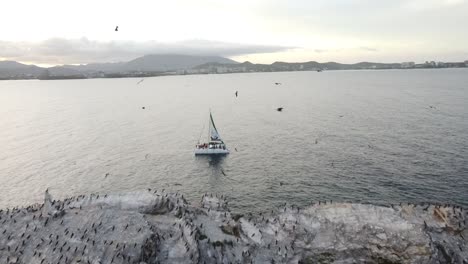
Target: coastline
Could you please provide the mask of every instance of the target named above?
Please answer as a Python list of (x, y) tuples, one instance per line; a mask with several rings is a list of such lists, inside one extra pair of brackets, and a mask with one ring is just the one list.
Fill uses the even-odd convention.
[(288, 205), (263, 214), (231, 214), (226, 198), (221, 195), (205, 194), (199, 203), (190, 205), (181, 193), (168, 193), (149, 189), (145, 191), (119, 194), (95, 194), (72, 197), (59, 201), (46, 192), (44, 202), (22, 208), (0, 210), (0, 262), (27, 263), (55, 263), (63, 260), (67, 263), (224, 263), (353, 263), (357, 262), (378, 263), (466, 263), (468, 259), (468, 232), (467, 225), (468, 212), (465, 208), (450, 205), (412, 204), (393, 205), (389, 207), (361, 204), (325, 202), (316, 202), (304, 208)]
[(233, 74), (256, 73), (273, 73), (296, 72), (314, 72), (321, 73), (325, 72), (356, 71), (375, 71), (398, 70), (438, 70), (461, 69), (468, 69), (468, 67), (444, 67), (442, 68), (428, 67), (426, 68), (365, 68), (335, 69), (330, 69), (318, 71), (314, 69), (302, 70), (283, 70), (261, 71), (245, 71), (223, 72), (196, 72), (192, 73), (186, 72), (181, 73), (177, 72), (160, 72), (152, 73), (148, 72), (136, 73), (111, 73), (106, 75), (92, 76), (78, 75), (80, 76), (51, 76), (43, 77), (45, 76), (14, 77), (0, 77), (0, 81), (17, 80), (68, 80), (91, 79), (110, 79), (133, 78), (147, 78), (154, 77), (175, 76), (198, 75), (216, 75)]

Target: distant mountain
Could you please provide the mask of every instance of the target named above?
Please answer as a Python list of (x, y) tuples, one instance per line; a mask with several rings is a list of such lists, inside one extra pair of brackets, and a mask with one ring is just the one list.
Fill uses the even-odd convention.
[(28, 65), (20, 63), (13, 61), (0, 61), (0, 78), (7, 78), (12, 77), (20, 79), (32, 78), (37, 76), (42, 73), (44, 69), (40, 67), (33, 65)]
[(159, 54), (157, 55), (147, 55), (133, 60), (126, 63), (123, 67), (123, 71), (170, 71), (184, 69), (189, 69), (201, 64), (210, 63), (233, 64), (237, 64), (237, 62), (223, 57), (215, 56), (191, 56), (187, 55), (167, 54)]
[(131, 77), (144, 77), (175, 74), (195, 74), (218, 73), (257, 72), (302, 71), (343, 70), (382, 69), (401, 69), (424, 68), (459, 68), (468, 67), (468, 62), (427, 62), (423, 64), (415, 64), (414, 62), (396, 63), (385, 63), (363, 62), (352, 64), (345, 64), (334, 62), (329, 62), (321, 63), (314, 61), (294, 63), (282, 62), (275, 62), (271, 64), (255, 64), (248, 61), (241, 63), (223, 57), (215, 56), (197, 56), (173, 54), (154, 54), (140, 57), (128, 62), (104, 63), (94, 63), (83, 65), (66, 65), (47, 68), (43, 68), (33, 65), (27, 65), (12, 61), (0, 61), (0, 79), (63, 79), (86, 78), (108, 78)]
[(47, 73), (48, 74), (54, 76), (64, 76), (81, 75), (82, 73), (82, 72), (76, 69), (60, 66), (54, 66), (56, 67), (51, 67), (43, 70), (43, 74)]
[(94, 63), (82, 65), (64, 65), (47, 68), (43, 68), (33, 65), (27, 65), (12, 61), (0, 61), (0, 79), (8, 79), (45, 78), (49, 78), (60, 76), (64, 77), (77, 76), (100, 77), (115, 76), (121, 77), (126, 76), (130, 73), (139, 72), (151, 73), (173, 71), (186, 69), (190, 69), (198, 65), (208, 63), (235, 64), (238, 62), (223, 57), (215, 56), (197, 56), (173, 54), (156, 54), (152, 55), (146, 55), (127, 62), (105, 63)]
[(330, 70), (373, 69), (397, 69), (401, 68), (401, 63), (382, 63), (362, 62), (354, 64), (344, 64), (333, 62), (320, 63), (315, 61), (304, 62), (300, 63), (275, 62), (271, 64), (254, 64), (247, 61), (242, 63), (236, 64), (207, 63), (194, 67), (195, 70), (211, 73), (212, 72), (253, 72), (263, 72), (286, 71), (305, 71), (326, 70)]
[(156, 54), (152, 55), (146, 55), (127, 62), (107, 63), (95, 63), (83, 65), (69, 65), (59, 66), (59, 67), (71, 69), (79, 71), (83, 73), (98, 72), (111, 73), (134, 72), (156, 72), (173, 71), (183, 69), (189, 69), (195, 66), (206, 63), (213, 63), (234, 64), (238, 62), (223, 57), (215, 56), (196, 56), (172, 54)]
[(74, 70), (78, 71), (82, 73), (101, 72), (105, 72), (109, 73), (113, 72), (117, 72), (121, 71), (126, 62), (118, 62), (114, 63), (95, 63), (80, 65), (68, 65), (58, 66), (60, 67)]

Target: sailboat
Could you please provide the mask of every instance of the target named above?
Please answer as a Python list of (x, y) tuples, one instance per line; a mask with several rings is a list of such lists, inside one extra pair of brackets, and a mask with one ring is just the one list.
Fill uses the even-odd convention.
[(207, 143), (200, 143), (200, 142), (196, 145), (195, 152), (194, 150), (195, 155), (222, 155), (229, 154), (229, 151), (225, 144), (221, 138), (219, 133), (216, 127), (212, 116), (211, 112), (210, 110), (209, 119), (208, 139)]

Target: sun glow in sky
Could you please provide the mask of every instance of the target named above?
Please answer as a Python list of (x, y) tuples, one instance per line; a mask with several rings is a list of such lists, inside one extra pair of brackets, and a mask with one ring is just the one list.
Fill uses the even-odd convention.
[[(232, 1), (210, 0), (178, 0), (168, 1), (150, 0), (100, 1), (90, 0), (74, 1), (52, 0), (16, 0), (2, 2), (0, 13), (0, 59), (12, 60), (40, 64), (58, 64), (119, 61), (129, 60), (150, 53), (179, 53), (227, 56), (239, 61), (247, 60), (257, 63), (270, 63), (276, 61), (328, 61), (351, 62), (365, 61), (390, 62), (435, 60), (448, 61), (462, 61), (468, 59), (468, 32), (466, 25), (468, 18), (468, 0), (398, 0), (386, 1), (364, 0), (240, 0)], [(119, 32), (113, 31), (118, 24)]]

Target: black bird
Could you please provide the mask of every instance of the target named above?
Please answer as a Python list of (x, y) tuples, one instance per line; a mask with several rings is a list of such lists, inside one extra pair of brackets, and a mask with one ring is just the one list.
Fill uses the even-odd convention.
[(280, 107), (276, 109), (279, 113), (280, 112), (283, 110), (283, 107)]
[(235, 94), (236, 97), (238, 97), (238, 91), (236, 91)]
[(106, 177), (110, 175), (110, 173), (106, 173), (105, 176), (105, 178), (108, 178)]
[(281, 83), (277, 82), (275, 82), (275, 85), (281, 85)]
[(142, 108), (143, 109), (145, 109), (144, 105)]
[(118, 31), (118, 26), (116, 26), (115, 31)]

